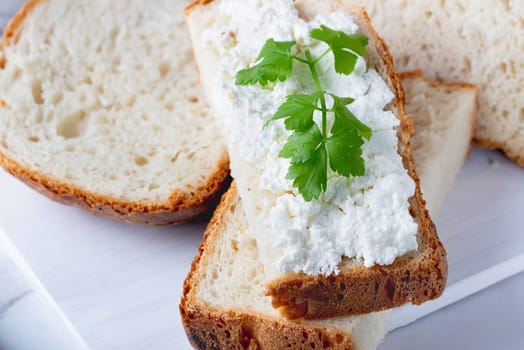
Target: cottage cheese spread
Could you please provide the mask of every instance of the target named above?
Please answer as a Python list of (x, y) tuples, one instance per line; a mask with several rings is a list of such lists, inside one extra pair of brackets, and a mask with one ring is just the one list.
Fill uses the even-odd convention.
[[(271, 242), (272, 248), (277, 253), (272, 267), (282, 273), (303, 271), (308, 274), (336, 274), (343, 257), (356, 258), (367, 266), (392, 263), (397, 257), (417, 248), (417, 225), (409, 212), (408, 199), (414, 194), (415, 184), (402, 165), (402, 159), (397, 151), (398, 143), (396, 131), (400, 121), (393, 114), (383, 109), (394, 97), (384, 81), (374, 69), (367, 69), (365, 59), (359, 59), (355, 72), (348, 76), (338, 74), (334, 71), (332, 55), (328, 55), (319, 63), (320, 76), (324, 89), (340, 96), (349, 96), (356, 99), (348, 108), (373, 130), (372, 138), (362, 146), (366, 169), (364, 177), (346, 178), (330, 172), (326, 193), (317, 200), (306, 202), (286, 177), (290, 161), (277, 156), (289, 135), (281, 121), (272, 122), (264, 129), (264, 124), (276, 111), (287, 95), (314, 92), (314, 85), (307, 66), (295, 62), (292, 76), (286, 82), (279, 82), (269, 88), (258, 86), (236, 86), (235, 79), (236, 71), (253, 65), (260, 50), (267, 39), (282, 41), (295, 40), (298, 47), (309, 47), (315, 57), (326, 49), (326, 45), (309, 38), (309, 32), (322, 24), (349, 34), (357, 32), (357, 27), (351, 17), (339, 11), (307, 22), (299, 17), (292, 0), (221, 0), (220, 11), (230, 19), (219, 27), (206, 31), (203, 36), (204, 44), (218, 50), (220, 60), (215, 93), (220, 104), (217, 109), (230, 152), (236, 154), (236, 158), (258, 169), (259, 177), (249, 185), (266, 195), (256, 204), (267, 218), (264, 223), (266, 232), (257, 232), (259, 239)], [(232, 164), (234, 177), (239, 166)]]

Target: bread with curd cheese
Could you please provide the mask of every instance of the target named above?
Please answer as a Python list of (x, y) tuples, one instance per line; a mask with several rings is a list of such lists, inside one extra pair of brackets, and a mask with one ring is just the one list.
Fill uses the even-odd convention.
[[(302, 349), (343, 349), (374, 350), (385, 334), (390, 311), (314, 321), (299, 320), (291, 321), (284, 318), (271, 306), (271, 298), (265, 294), (264, 271), (253, 232), (247, 229), (246, 217), (234, 185), (225, 196), (206, 231), (204, 238), (184, 285), (184, 292), (180, 307), (183, 323), (190, 341), (196, 349), (244, 349), (250, 347), (257, 349), (279, 349), (283, 348)], [(402, 74), (402, 82), (406, 92), (406, 110), (413, 118), (416, 130), (411, 139), (413, 144), (412, 151), (428, 207), (437, 212), (451, 182), (468, 154), (476, 113), (476, 90), (474, 86), (463, 84), (441, 84), (426, 79), (417, 72)], [(451, 155), (454, 161), (448, 161)], [(447, 181), (440, 180), (445, 176)]]
[(9, 172), (35, 189), (55, 200), (83, 208), (100, 215), (128, 222), (159, 225), (186, 221), (208, 209), (227, 179), (229, 174), (228, 157), (215, 121), (202, 95), (192, 58), (191, 43), (185, 26), (183, 10), (188, 1), (157, 0), (145, 2), (137, 0), (107, 1), (32, 0), (26, 3), (5, 29), (0, 47), (0, 164)]
[[(241, 159), (239, 152), (240, 145), (232, 144), (228, 145), (230, 129), (222, 131), (229, 149), (232, 175), (235, 179), (249, 227), (257, 239), (260, 254), (266, 270), (266, 292), (272, 299), (273, 306), (279, 309), (284, 316), (291, 319), (301, 318), (310, 319), (362, 314), (384, 310), (409, 302), (419, 304), (439, 296), (445, 287), (447, 275), (447, 263), (445, 250), (438, 238), (435, 227), (426, 209), (414, 167), (410, 147), (410, 136), (413, 130), (412, 121), (404, 112), (404, 96), (400, 81), (393, 69), (391, 58), (384, 43), (374, 31), (365, 12), (357, 7), (350, 12), (359, 32), (369, 37), (368, 53), (365, 59), (368, 67), (375, 69), (393, 93), (395, 98), (387, 107), (400, 122), (397, 132), (398, 142), (396, 146), (401, 157), (403, 166), (415, 184), (415, 193), (409, 200), (409, 213), (417, 226), (416, 238), (419, 248), (396, 259), (392, 264), (366, 267), (359, 260), (344, 258), (338, 266), (340, 272), (336, 274), (308, 274), (301, 272), (272, 273), (271, 257), (276, 254), (264, 226), (268, 218), (259, 213), (259, 204), (270, 203), (274, 199), (267, 192), (256, 189), (254, 184), (260, 176), (260, 170)], [(223, 0), (199, 1), (187, 8), (186, 13), (196, 58), (205, 92), (211, 105), (219, 115), (220, 106), (217, 95), (221, 81), (217, 81), (219, 51), (202, 42), (206, 29), (229, 25), (228, 19), (221, 18), (218, 13)], [(301, 18), (308, 20), (319, 14), (328, 15), (347, 10), (337, 1), (322, 1), (305, 0), (292, 3)], [(233, 46), (240, 38), (233, 32)], [(268, 11), (268, 17), (274, 16), (279, 11)], [(258, 6), (269, 6), (258, 2)]]
[(378, 33), (384, 38), (395, 60), (395, 69), (402, 70), (421, 69), (430, 78), (451, 82), (456, 81), (466, 81), (477, 85), (479, 90), (479, 108), (478, 122), (476, 126), (474, 142), (482, 147), (502, 149), (506, 155), (520, 165), (524, 166), (524, 63), (522, 56), (524, 48), (524, 2), (491, 0), (476, 1), (462, 0), (429, 0), (421, 1), (399, 0), (343, 0), (346, 5), (360, 5), (366, 8)]

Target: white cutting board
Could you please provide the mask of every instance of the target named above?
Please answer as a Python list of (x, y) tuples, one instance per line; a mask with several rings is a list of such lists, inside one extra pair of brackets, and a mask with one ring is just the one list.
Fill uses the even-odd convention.
[(407, 306), (395, 311), (390, 327), (392, 329), (408, 324), (418, 318), (452, 303), (524, 270), (524, 169), (520, 168), (508, 160), (499, 152), (475, 149), (459, 175), (446, 200), (438, 217), (434, 218), (439, 235), (447, 250), (449, 268), (448, 285), (442, 297), (417, 307)]
[[(194, 224), (163, 228), (135, 226), (110, 221), (96, 217), (75, 208), (59, 205), (36, 193), (4, 172), (0, 170), (0, 222), (26, 259), (73, 324), (93, 349), (190, 349), (179, 318), (178, 307), (183, 281), (200, 241), (205, 224)], [(402, 308), (395, 313), (394, 325), (405, 324), (424, 314), (475, 292), (524, 269), (524, 171), (503, 157), (500, 153), (475, 149), (452, 189), (436, 222), (441, 237), (449, 253), (449, 285), (443, 297), (435, 302), (419, 307)]]

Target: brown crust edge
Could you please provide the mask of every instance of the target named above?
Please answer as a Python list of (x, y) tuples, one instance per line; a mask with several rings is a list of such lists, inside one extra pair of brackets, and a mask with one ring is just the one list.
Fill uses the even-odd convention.
[(488, 139), (482, 139), (475, 136), (473, 139), (473, 144), (480, 147), (488, 149), (498, 149), (502, 151), (507, 157), (513, 161), (519, 166), (524, 168), (524, 155), (518, 153), (511, 149), (506, 142), (504, 142)]
[(471, 89), (477, 91), (477, 86), (473, 84), (465, 82), (443, 82), (431, 79), (424, 75), (423, 70), (415, 70), (411, 71), (406, 71), (398, 73), (401, 80), (405, 79), (416, 78), (420, 78), (432, 86), (439, 88), (443, 87), (453, 89), (458, 88), (462, 88)]
[(182, 298), (179, 306), (182, 322), (189, 341), (195, 349), (279, 349), (283, 348), (300, 349), (354, 349), (351, 336), (345, 332), (330, 328), (308, 326), (283, 319), (275, 319), (251, 313), (234, 312), (230, 310), (222, 310), (199, 303), (195, 294), (199, 282), (198, 271), (201, 265), (213, 250), (213, 244), (221, 233), (225, 217), (230, 214), (231, 207), (238, 195), (234, 182), (224, 195), (207, 228), (197, 254), (192, 263), (191, 268), (184, 282)]
[[(33, 170), (0, 153), (0, 164), (7, 172), (16, 177), (35, 190), (55, 201), (87, 210), (91, 213), (111, 219), (135, 224), (164, 225), (183, 223), (205, 212), (213, 207), (221, 192), (229, 181), (229, 159), (227, 154), (222, 155), (216, 165), (215, 169), (209, 176), (204, 184), (196, 188), (189, 195), (180, 189), (173, 190), (166, 201), (160, 202), (132, 202), (82, 189), (82, 188)], [(0, 70), (5, 66), (6, 60), (3, 54), (3, 48), (17, 40), (20, 26), (25, 18), (34, 8), (45, 0), (30, 0), (22, 6), (18, 13), (10, 20), (4, 31), (4, 35), (0, 44)]]
[[(419, 179), (415, 171), (413, 158), (410, 149), (410, 136), (414, 129), (411, 118), (404, 113), (405, 96), (402, 88), (400, 78), (393, 68), (393, 60), (385, 43), (372, 27), (367, 13), (361, 7), (356, 7), (351, 10), (363, 19), (365, 26), (359, 25), (361, 29), (367, 31), (375, 46), (390, 79), (389, 83), (394, 90), (397, 100), (394, 106), (401, 121), (401, 127), (399, 131), (399, 148), (402, 154), (405, 168), (416, 183), (416, 193), (410, 200), (412, 216), (419, 219), (420, 232), (419, 245), (425, 248), (416, 259), (397, 259), (392, 265), (355, 268), (342, 272), (335, 276), (315, 276), (291, 273), (268, 284), (267, 294), (272, 297), (273, 306), (279, 309), (282, 315), (291, 319), (303, 318), (308, 319), (328, 318), (338, 316), (365, 314), (400, 306), (408, 302), (419, 304), (438, 297), (442, 294), (446, 284), (448, 269), (445, 249), (439, 239), (434, 225), (425, 207), (425, 202), (422, 196)], [(338, 6), (345, 7), (338, 1)]]
[(5, 64), (6, 60), (3, 54), (3, 47), (7, 46), (14, 40), (16, 41), (19, 31), (19, 27), (29, 13), (38, 5), (45, 0), (29, 0), (25, 3), (24, 3), (17, 13), (11, 18), (4, 29), (2, 38), (0, 42), (0, 69), (3, 69)]
[(208, 178), (205, 184), (195, 189), (190, 196), (179, 189), (174, 190), (165, 202), (132, 202), (85, 190), (79, 187), (48, 176), (23, 166), (11, 159), (0, 153), (0, 165), (8, 172), (33, 189), (53, 200), (60, 203), (80, 208), (99, 216), (128, 223), (154, 225), (166, 225), (183, 223), (205, 212), (213, 207), (220, 192), (229, 182), (229, 159), (225, 154), (217, 164), (216, 169)]

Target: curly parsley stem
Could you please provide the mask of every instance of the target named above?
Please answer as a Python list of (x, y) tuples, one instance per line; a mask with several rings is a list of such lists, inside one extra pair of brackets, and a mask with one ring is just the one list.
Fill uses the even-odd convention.
[(293, 54), (292, 58), (298, 61), (309, 65), (310, 63), (310, 61), (304, 59), (298, 56), (294, 55)]
[(331, 52), (331, 49), (329, 48), (327, 49), (319, 56), (313, 60), (313, 64), (315, 64), (315, 65), (322, 59), (330, 52)]
[(316, 67), (316, 62), (318, 58), (314, 60), (308, 48), (305, 53), (307, 59), (307, 63), (310, 69), (317, 91), (321, 93), (320, 96), (321, 107), (322, 117), (322, 133), (324, 144), (327, 138), (327, 107), (324, 93)]

